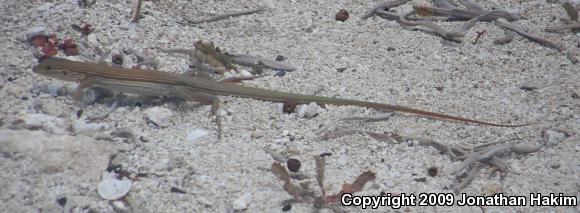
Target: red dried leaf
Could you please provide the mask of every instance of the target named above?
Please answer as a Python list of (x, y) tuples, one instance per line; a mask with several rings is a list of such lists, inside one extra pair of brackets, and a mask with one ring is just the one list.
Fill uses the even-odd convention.
[(346, 183), (342, 185), (342, 189), (341, 192), (344, 193), (349, 193), (351, 194), (355, 192), (354, 187), (353, 189), (353, 185)]
[(283, 102), (283, 112), (289, 114), (294, 113), (297, 106), (297, 103), (292, 101), (287, 101)]
[(313, 158), (315, 159), (316, 173), (317, 174), (316, 177), (317, 181), (322, 193), (322, 195), (326, 195), (326, 192), (324, 188), (325, 172), (325, 168), (326, 162), (324, 157), (316, 156)]
[(47, 37), (43, 35), (40, 35), (33, 37), (31, 40), (34, 46), (39, 47), (44, 47), (47, 43)]
[(77, 47), (76, 46), (75, 44), (74, 47), (69, 47), (65, 49), (65, 52), (67, 56), (71, 56), (78, 55), (79, 53), (79, 51)]
[(58, 38), (57, 38), (56, 34), (52, 34), (48, 37), (47, 41), (47, 45), (50, 47), (57, 47), (58, 42)]
[(416, 6), (415, 8), (414, 6), (415, 13), (419, 15), (420, 16), (433, 16), (434, 13), (432, 8), (431, 8), (427, 6)]
[(41, 49), (41, 50), (44, 56), (49, 57), (55, 56), (58, 52), (58, 50), (54, 47), (52, 47), (46, 46)]
[(352, 187), (353, 193), (356, 192), (361, 191), (366, 183), (370, 181), (375, 179), (376, 177), (375, 173), (371, 172), (372, 171), (367, 171), (357, 177), (357, 179), (352, 183)]
[(285, 182), (290, 182), (290, 176), (284, 166), (277, 162), (274, 162), (271, 167), (271, 172), (276, 175), (279, 179)]
[(44, 55), (40, 56), (38, 59), (38, 63), (40, 63), (47, 59), (48, 59), (48, 57)]
[(94, 29), (90, 24), (85, 24), (81, 29), (82, 36), (83, 35), (85, 36), (88, 35), (95, 30)]
[(372, 171), (367, 171), (358, 176), (356, 180), (351, 184), (345, 183), (345, 185), (344, 183), (340, 192), (334, 195), (324, 196), (324, 200), (327, 204), (339, 202), (343, 194), (348, 193), (352, 194), (362, 190), (362, 189), (367, 182), (371, 180), (375, 179), (375, 173), (371, 172)]
[(73, 45), (76, 46), (76, 44), (74, 44), (73, 40), (69, 38), (70, 39), (65, 39), (63, 42), (63, 47), (66, 48), (72, 47)]
[(63, 49), (66, 55), (69, 56), (74, 55), (78, 55), (79, 53), (78, 47), (76, 43), (74, 43), (73, 39), (72, 39), (68, 38), (70, 39), (65, 39), (62, 44), (59, 45), (59, 48)]

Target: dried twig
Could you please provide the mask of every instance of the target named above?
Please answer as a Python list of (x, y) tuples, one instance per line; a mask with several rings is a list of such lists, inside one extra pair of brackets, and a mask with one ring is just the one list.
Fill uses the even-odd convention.
[(272, 69), (280, 70), (293, 71), (297, 69), (296, 66), (286, 63), (278, 61), (263, 58), (255, 56), (247, 55), (239, 54), (241, 55), (233, 54), (228, 55), (230, 56), (234, 63), (249, 66), (253, 66), (259, 63), (260, 62), (266, 67)]
[(276, 152), (272, 150), (267, 148), (263, 148), (263, 149), (266, 153), (270, 154), (273, 159), (281, 163), (285, 163), (287, 162), (287, 158), (283, 156), (283, 155)]
[(497, 155), (503, 152), (508, 152), (523, 153), (525, 154), (539, 151), (543, 147), (539, 146), (533, 146), (521, 144), (515, 144), (512, 142), (506, 142), (488, 143), (471, 147), (465, 147), (461, 145), (448, 145), (429, 139), (422, 138), (418, 139), (420, 144), (428, 146), (432, 146), (441, 152), (448, 154), (453, 159), (461, 160), (463, 162), (451, 173), (455, 175), (455, 179), (459, 181), (465, 172), (467, 173), (467, 177), (455, 187), (457, 193), (467, 186), (475, 176), (480, 167), (477, 163), (482, 163), (494, 166), (501, 171), (505, 172), (508, 168), (507, 164), (500, 158)]
[(338, 194), (326, 195), (326, 192), (324, 188), (325, 170), (325, 157), (315, 156), (316, 178), (322, 194), (318, 196), (305, 185), (301, 184), (297, 185), (293, 183), (291, 178), (285, 167), (284, 167), (279, 163), (275, 161), (272, 165), (271, 170), (278, 178), (284, 182), (283, 189), (292, 195), (295, 202), (304, 202), (311, 203), (316, 208), (328, 208), (340, 212), (340, 209), (335, 208), (339, 202), (341, 197), (344, 193), (355, 193), (361, 191), (366, 183), (375, 179), (375, 173), (368, 171), (359, 175), (352, 184), (345, 183)]
[(483, 11), (485, 10), (482, 6), (475, 2), (470, 0), (461, 0), (461, 3), (467, 7), (468, 9), (475, 10), (479, 10)]
[(447, 40), (455, 41), (456, 42), (460, 42), (463, 40), (464, 34), (459, 32), (449, 32), (445, 30), (441, 27), (433, 22), (429, 20), (410, 20), (406, 18), (416, 13), (414, 11), (402, 16), (400, 16), (399, 23), (406, 26), (422, 26), (427, 28), (437, 35)]
[(557, 32), (567, 30), (580, 30), (580, 22), (575, 22), (577, 23), (572, 23), (564, 26), (548, 27), (546, 27), (546, 31), (551, 32)]
[(217, 21), (231, 17), (239, 16), (244, 15), (262, 12), (263, 11), (268, 7), (264, 5), (259, 7), (251, 9), (233, 12), (231, 12), (220, 14), (206, 18), (196, 20), (185, 18), (185, 20), (191, 24), (198, 24), (208, 22), (212, 22)]
[(137, 23), (139, 20), (141, 11), (142, 3), (143, 0), (137, 0), (137, 3), (135, 12), (133, 17), (131, 21), (133, 23)]
[(382, 3), (377, 5), (371, 9), (366, 12), (361, 18), (362, 19), (366, 19), (376, 14), (377, 11), (387, 11), (391, 8), (397, 7), (410, 1), (412, 0), (395, 0), (391, 1), (386, 1)]
[[(358, 116), (341, 118), (330, 122), (324, 127), (319, 130), (317, 134), (326, 139), (339, 137), (350, 134), (362, 133), (365, 134), (370, 133), (366, 131), (362, 131), (350, 130), (356, 132), (352, 132), (344, 134), (337, 133), (336, 128), (339, 122), (345, 121), (356, 120), (372, 121), (373, 122), (378, 121), (382, 121), (386, 120), (392, 116), (394, 114), (391, 112), (387, 112), (385, 113), (380, 113), (370, 116), (364, 117), (360, 117)], [(334, 136), (334, 137), (331, 135), (340, 135), (338, 136)]]
[(479, 173), (480, 167), (479, 165), (475, 165), (474, 167), (461, 182), (460, 184), (459, 181), (460, 178), (458, 177), (455, 178), (456, 186), (454, 189), (455, 193), (457, 193), (461, 191), (468, 186), (470, 182), (471, 183), (477, 174)]
[(159, 62), (152, 57), (145, 56), (143, 53), (136, 50), (132, 48), (126, 48), (128, 49), (124, 49), (125, 54), (130, 55), (134, 55), (137, 59), (137, 66), (146, 66), (150, 67), (154, 69), (158, 69), (160, 65), (159, 66)]
[(460, 21), (472, 19), (485, 13), (490, 13), (481, 19), (481, 21), (493, 21), (498, 19), (503, 18), (510, 21), (521, 19), (519, 15), (511, 13), (505, 10), (481, 10), (467, 9), (453, 8), (453, 9), (433, 7), (423, 6), (414, 6), (414, 11), (421, 11), (416, 14), (423, 14), (431, 16), (442, 16), (447, 17), (451, 20), (456, 20)]
[(477, 44), (479, 40), (483, 35), (484, 33), (485, 35), (486, 30), (482, 30), (484, 31), (478, 31), (477, 32), (476, 31), (477, 35), (473, 43), (473, 44)]
[(515, 36), (515, 34), (514, 32), (510, 30), (505, 30), (504, 28), (504, 36), (494, 40), (492, 44), (501, 45), (507, 44), (511, 42)]
[(451, 4), (449, 1), (445, 0), (433, 0), (433, 3), (435, 7), (445, 8), (447, 9), (451, 9), (456, 8), (455, 5)]
[(488, 159), (497, 154), (506, 151), (510, 150), (513, 145), (513, 143), (509, 142), (504, 144), (492, 146), (488, 148), (478, 152), (471, 153), (463, 162), (459, 167), (452, 172), (452, 174), (454, 174), (459, 175), (465, 169), (475, 163), (485, 159)]
[(232, 63), (231, 59), (227, 53), (222, 53), (218, 48), (214, 46), (213, 42), (208, 42), (198, 41), (194, 43), (195, 50), (183, 49), (178, 48), (176, 49), (172, 49), (156, 48), (162, 52), (173, 53), (178, 53), (185, 54), (189, 55), (193, 63), (193, 66), (199, 69), (210, 73), (214, 73), (223, 74), (229, 70), (236, 70), (237, 68)]
[(562, 46), (553, 42), (533, 34), (530, 34), (520, 27), (514, 24), (508, 22), (504, 19), (498, 19), (498, 20), (494, 22), (499, 26), (503, 28), (508, 29), (517, 33), (524, 37), (541, 45), (550, 48), (560, 51), (560, 52), (564, 50)]
[(326, 194), (324, 187), (325, 173), (326, 158), (318, 156), (315, 156), (315, 160), (316, 176), (317, 182), (321, 191), (321, 193), (324, 197)]

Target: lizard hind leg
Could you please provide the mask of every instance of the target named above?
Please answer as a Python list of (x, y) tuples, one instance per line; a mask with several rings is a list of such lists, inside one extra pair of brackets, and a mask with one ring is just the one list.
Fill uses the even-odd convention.
[(211, 110), (209, 117), (216, 115), (216, 123), (218, 131), (218, 138), (221, 139), (222, 131), (221, 117), (218, 112), (220, 104), (219, 98), (215, 95), (207, 93), (195, 91), (194, 89), (184, 86), (176, 86), (173, 91), (175, 95), (189, 101), (194, 101), (204, 105), (212, 105)]
[(191, 88), (184, 86), (175, 86), (172, 91), (174, 95), (189, 101), (197, 102), (203, 105), (212, 105), (212, 114), (210, 114), (210, 116), (216, 113), (218, 108), (219, 108), (219, 98), (215, 95), (203, 92), (199, 92)]

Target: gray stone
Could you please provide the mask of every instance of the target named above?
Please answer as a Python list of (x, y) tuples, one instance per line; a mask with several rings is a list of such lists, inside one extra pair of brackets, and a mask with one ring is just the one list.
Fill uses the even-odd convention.
[(57, 173), (64, 172), (88, 182), (97, 182), (101, 176), (102, 171), (106, 169), (109, 163), (110, 156), (116, 151), (109, 143), (100, 141), (84, 136), (54, 135), (41, 131), (19, 130), (14, 130), (4, 129), (0, 131), (0, 152), (16, 152), (24, 154), (28, 158), (33, 159), (39, 167), (42, 172), (49, 173)]

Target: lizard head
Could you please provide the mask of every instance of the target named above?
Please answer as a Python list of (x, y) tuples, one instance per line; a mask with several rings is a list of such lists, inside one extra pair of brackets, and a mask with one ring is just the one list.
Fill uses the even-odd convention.
[(57, 58), (48, 58), (37, 65), (33, 67), (33, 72), (61, 80), (70, 81), (79, 81), (85, 78), (83, 74), (72, 71), (70, 67), (66, 68), (66, 64), (71, 61), (65, 59)]

